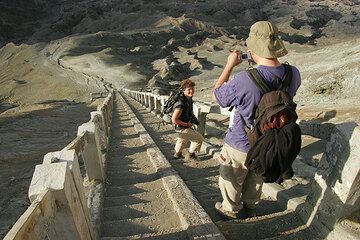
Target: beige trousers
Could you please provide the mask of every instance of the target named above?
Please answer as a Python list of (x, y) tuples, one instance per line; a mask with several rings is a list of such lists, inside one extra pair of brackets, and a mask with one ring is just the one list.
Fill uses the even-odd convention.
[(181, 152), (186, 146), (186, 145), (190, 140), (190, 144), (189, 151), (190, 153), (199, 152), (201, 147), (201, 145), (204, 139), (202, 135), (198, 132), (196, 130), (189, 128), (185, 128), (187, 129), (176, 130), (177, 134), (178, 132), (178, 137), (175, 146), (175, 151), (177, 152)]
[(220, 167), (219, 185), (223, 199), (222, 206), (224, 210), (231, 211), (239, 211), (243, 206), (243, 204), (250, 208), (255, 208), (260, 200), (261, 196), (263, 182), (262, 178), (246, 168), (245, 163), (247, 154), (229, 146), (230, 145), (225, 144), (222, 149), (219, 157)]

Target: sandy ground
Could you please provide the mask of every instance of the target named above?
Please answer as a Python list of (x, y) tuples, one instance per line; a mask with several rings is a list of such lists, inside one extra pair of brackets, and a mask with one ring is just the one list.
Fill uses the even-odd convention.
[(26, 209), (29, 205), (27, 194), (35, 165), (42, 163), (43, 157), (46, 153), (53, 151), (59, 151), (69, 143), (76, 137), (77, 127), (90, 119), (89, 112), (95, 109), (94, 106), (90, 106), (71, 102), (58, 102), (50, 104), (41, 104), (27, 108), (22, 109), (21, 113), (13, 113), (1, 114), (0, 121), (0, 151), (1, 155), (0, 184), (1, 197), (0, 202), (0, 236), (4, 236), (14, 222)]
[[(78, 1), (55, 0), (50, 3), (29, 0), (13, 3), (9, 0), (0, 2), (0, 165), (4, 166), (0, 172), (1, 185), (0, 209), (1, 237), (29, 204), (27, 198), (27, 189), (35, 164), (40, 163), (44, 153), (61, 149), (75, 136), (77, 126), (87, 120), (92, 107), (88, 105), (90, 93), (106, 91), (111, 85), (118, 89), (125, 87), (154, 91), (174, 89), (184, 77), (193, 79), (197, 85), (195, 100), (209, 102), (212, 88), (224, 65), (229, 51), (233, 49), (247, 50), (243, 44), (251, 24), (258, 20), (269, 19), (277, 23), (290, 54), (281, 59), (297, 66), (302, 74), (302, 84), (295, 99), (298, 104), (300, 118), (334, 122), (359, 122), (360, 116), (359, 94), (360, 28), (360, 3), (356, 0), (299, 1), (295, 0), (213, 1), (202, 0), (190, 1), (146, 1), (140, 0), (119, 2), (111, 0), (101, 1), (82, 0)], [(224, 117), (209, 115), (209, 131), (217, 134), (228, 122)], [(244, 63), (237, 67), (236, 71), (244, 70), (249, 66)]]

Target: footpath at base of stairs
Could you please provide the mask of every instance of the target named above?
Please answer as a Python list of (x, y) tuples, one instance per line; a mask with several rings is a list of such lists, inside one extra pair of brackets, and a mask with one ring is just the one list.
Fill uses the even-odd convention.
[[(184, 159), (173, 159), (174, 150), (173, 150), (176, 138), (176, 134), (171, 125), (163, 125), (158, 129), (159, 118), (157, 117), (147, 109), (129, 97), (124, 96), (137, 117), (154, 140), (171, 164), (181, 177), (210, 217), (227, 239), (307, 239), (320, 239), (302, 222), (295, 209), (288, 205), (294, 204), (285, 200), (277, 199), (277, 195), (281, 190), (273, 194), (262, 196), (262, 200), (257, 212), (258, 216), (251, 218), (228, 221), (223, 221), (215, 211), (214, 206), (216, 202), (222, 200), (218, 184), (218, 161), (209, 155), (204, 153), (199, 155), (199, 159), (195, 161), (184, 161)], [(302, 197), (307, 194), (303, 191), (296, 191)], [(297, 188), (303, 188), (300, 184)], [(294, 194), (292, 191), (287, 194)], [(297, 206), (298, 203), (293, 203)]]

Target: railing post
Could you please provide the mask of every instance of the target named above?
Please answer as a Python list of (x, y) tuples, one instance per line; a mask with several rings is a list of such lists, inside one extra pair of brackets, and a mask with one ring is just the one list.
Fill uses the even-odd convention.
[(102, 183), (105, 179), (104, 166), (103, 167), (102, 155), (100, 151), (100, 146), (98, 146), (95, 136), (95, 124), (91, 122), (87, 122), (78, 127), (78, 136), (84, 135), (86, 143), (82, 154), (86, 169), (87, 174), (90, 181), (93, 180), (100, 180)]
[(149, 104), (149, 100), (148, 93), (144, 93), (144, 107), (147, 108), (148, 108)]
[(158, 95), (154, 97), (154, 114), (159, 114), (161, 111), (161, 102)]
[(90, 211), (87, 205), (87, 201), (86, 200), (84, 187), (83, 183), (83, 179), (81, 175), (79, 161), (75, 150), (71, 150), (63, 149), (63, 150), (55, 152), (51, 152), (47, 153), (44, 157), (43, 164), (50, 164), (58, 162), (64, 162), (68, 163), (68, 167), (72, 176), (78, 196), (80, 200), (84, 214), (84, 216), (90, 228), (92, 229), (92, 225), (90, 219)]
[(161, 107), (162, 108), (165, 104), (165, 103), (168, 98), (166, 97), (161, 97), (160, 101), (161, 105), (160, 103)]
[(81, 204), (80, 198), (73, 179), (68, 167), (69, 162), (60, 162), (56, 163), (37, 165), (29, 188), (29, 197), (30, 201), (34, 201), (37, 197), (39, 195), (43, 193), (44, 189), (52, 189), (56, 202), (56, 207), (53, 219), (53, 226), (49, 228), (48, 239), (94, 239), (91, 228), (86, 220), (84, 210)]
[(201, 106), (199, 106), (195, 104), (193, 104), (194, 115), (196, 116), (199, 122), (199, 125), (197, 126), (197, 130), (200, 134), (204, 136), (205, 134), (206, 121), (206, 117), (207, 113), (201, 111)]
[(104, 123), (103, 115), (102, 115), (101, 111), (94, 111), (90, 113), (91, 117), (91, 121), (94, 122), (95, 126), (95, 138), (97, 146), (99, 147), (101, 158), (104, 167), (108, 148), (108, 143), (109, 139), (107, 135), (106, 136), (106, 131), (104, 128), (105, 124)]
[(206, 119), (207, 113), (203, 113), (201, 111), (197, 117), (200, 124), (198, 126), (197, 131), (204, 136), (205, 135), (206, 125)]
[(154, 109), (154, 99), (153, 101), (154, 97), (152, 94), (148, 94), (148, 110), (151, 111)]
[(140, 104), (143, 105), (144, 105), (144, 95), (141, 91), (140, 96)]

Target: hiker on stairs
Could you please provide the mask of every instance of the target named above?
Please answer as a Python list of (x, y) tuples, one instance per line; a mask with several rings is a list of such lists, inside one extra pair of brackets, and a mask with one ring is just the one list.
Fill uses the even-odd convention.
[[(234, 120), (233, 125), (229, 127), (224, 140), (224, 144), (219, 158), (220, 168), (219, 186), (222, 194), (223, 201), (216, 203), (215, 208), (220, 215), (228, 219), (234, 219), (238, 217), (240, 213), (244, 213), (248, 216), (256, 216), (256, 211), (262, 192), (263, 178), (245, 166), (245, 163), (250, 146), (247, 134), (244, 128), (251, 128), (254, 122), (255, 111), (261, 99), (263, 94), (254, 82), (248, 71), (242, 71), (235, 74), (230, 82), (229, 79), (234, 67), (240, 64), (244, 55), (239, 51), (234, 51), (228, 56), (227, 63), (215, 84), (213, 92), (213, 100), (217, 102), (221, 107), (234, 107)], [(256, 69), (264, 82), (273, 88), (277, 88), (285, 77), (285, 67), (279, 62), (278, 58), (287, 54), (287, 50), (278, 35), (278, 30), (276, 26), (270, 22), (266, 21), (261, 21), (251, 25), (249, 36), (246, 40), (246, 45), (248, 49), (247, 55), (250, 60), (258, 65)], [(301, 83), (300, 73), (296, 67), (291, 66), (292, 78), (287, 90), (292, 99)]]
[(189, 149), (185, 156), (186, 161), (193, 160), (197, 159), (196, 152), (199, 152), (203, 141), (203, 136), (198, 132), (194, 129), (194, 124), (198, 125), (199, 123), (197, 119), (193, 113), (193, 104), (192, 97), (194, 96), (195, 88), (194, 90), (195, 84), (192, 80), (186, 79), (181, 82), (182, 95), (179, 99), (174, 105), (174, 110), (172, 116), (172, 122), (175, 126), (175, 131), (179, 134), (175, 146), (175, 151), (174, 158), (178, 159), (183, 157), (182, 152), (186, 145), (190, 141), (191, 143)]

